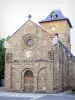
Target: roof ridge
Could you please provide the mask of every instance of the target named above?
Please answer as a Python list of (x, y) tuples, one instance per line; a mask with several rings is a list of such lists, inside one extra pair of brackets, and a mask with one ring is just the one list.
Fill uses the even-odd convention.
[[(37, 24), (37, 23), (33, 22), (32, 20), (28, 19), (24, 24), (21, 25), (20, 27), (17, 29), (17, 31), (14, 32), (14, 33), (10, 36), (10, 38), (7, 40), (8, 42), (12, 36), (15, 35), (16, 32), (18, 31), (23, 25), (25, 25), (26, 23), (29, 22), (29, 21), (33, 23), (45, 31), (45, 32), (50, 33), (48, 31), (42, 28), (39, 23)], [(39, 24), (39, 25), (38, 24)], [(51, 34), (50, 35), (51, 35)]]
[[(31, 21), (33, 23), (45, 31), (45, 32), (49, 33), (52, 36), (48, 31), (43, 28), (39, 23), (37, 24), (37, 23), (35, 23), (35, 22)], [(38, 25), (39, 24), (39, 25)]]
[(62, 45), (63, 48), (69, 52), (72, 57), (73, 55), (69, 49), (59, 40), (58, 42)]
[[(59, 21), (59, 20), (67, 20), (68, 23), (71, 29), (72, 27), (70, 20), (66, 17), (63, 14), (59, 8), (58, 10), (53, 10), (53, 11), (51, 11), (51, 13), (46, 18), (40, 21), (39, 23), (44, 23), (44, 22)], [(55, 12), (53, 13), (53, 12)], [(54, 14), (55, 13), (55, 14)]]
[(20, 26), (10, 37), (7, 41), (9, 41), (12, 36), (15, 35), (16, 32), (25, 24), (30, 20), (28, 19), (25, 23)]

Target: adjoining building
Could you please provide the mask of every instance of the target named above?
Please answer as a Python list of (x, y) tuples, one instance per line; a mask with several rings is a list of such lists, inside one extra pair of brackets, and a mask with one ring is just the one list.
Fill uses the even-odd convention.
[(75, 86), (75, 63), (74, 58), (71, 52), (70, 35), (70, 28), (72, 28), (72, 26), (70, 20), (64, 16), (60, 10), (53, 10), (45, 19), (39, 22), (40, 25), (38, 25), (32, 21), (31, 22), (31, 17), (29, 14), (29, 20), (18, 29), (10, 38), (6, 43), (5, 60), (5, 88), (8, 90), (12, 90), (28, 92), (44, 91), (47, 92), (60, 91), (64, 89), (66, 89), (72, 86)]

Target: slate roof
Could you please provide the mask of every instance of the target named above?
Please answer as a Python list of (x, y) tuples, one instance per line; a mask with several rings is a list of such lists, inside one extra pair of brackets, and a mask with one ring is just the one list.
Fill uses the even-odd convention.
[(63, 44), (59, 41), (58, 41), (60, 45), (61, 45), (64, 50), (65, 48), (65, 52), (69, 53), (72, 58), (73, 56), (73, 55)]
[(70, 55), (71, 60), (75, 62), (75, 56), (73, 56), (73, 55), (63, 44), (59, 41), (58, 41), (60, 45), (61, 45), (64, 50), (65, 48), (65, 52), (69, 53)]
[(64, 51), (70, 54), (70, 56), (71, 59), (74, 63), (75, 61), (75, 56), (73, 56), (73, 54), (62, 44), (59, 40), (59, 44), (63, 47), (62, 48), (66, 50)]
[(75, 56), (72, 56), (72, 60), (75, 61)]
[[(64, 16), (60, 10), (53, 10), (45, 19), (40, 21), (39, 23), (48, 22), (61, 20), (67, 20), (67, 21), (69, 25), (71, 29), (72, 27), (70, 20), (66, 17)], [(54, 13), (56, 16), (53, 16)]]

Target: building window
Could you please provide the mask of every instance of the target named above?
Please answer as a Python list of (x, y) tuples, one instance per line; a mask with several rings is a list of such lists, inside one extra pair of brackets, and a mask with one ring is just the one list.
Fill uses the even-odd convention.
[(58, 17), (58, 16), (54, 11), (51, 15), (51, 19), (52, 17), (53, 19)]
[(24, 37), (23, 42), (24, 48), (28, 50), (31, 50), (35, 48), (37, 44), (37, 36), (32, 34), (33, 35), (29, 34), (28, 34)]
[(29, 48), (30, 47), (34, 45), (34, 41), (32, 39), (28, 39), (26, 42), (26, 44)]

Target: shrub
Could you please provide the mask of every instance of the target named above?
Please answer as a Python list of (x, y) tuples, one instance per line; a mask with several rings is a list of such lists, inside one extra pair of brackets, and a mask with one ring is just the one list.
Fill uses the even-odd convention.
[(75, 94), (75, 88), (72, 88), (72, 93)]

